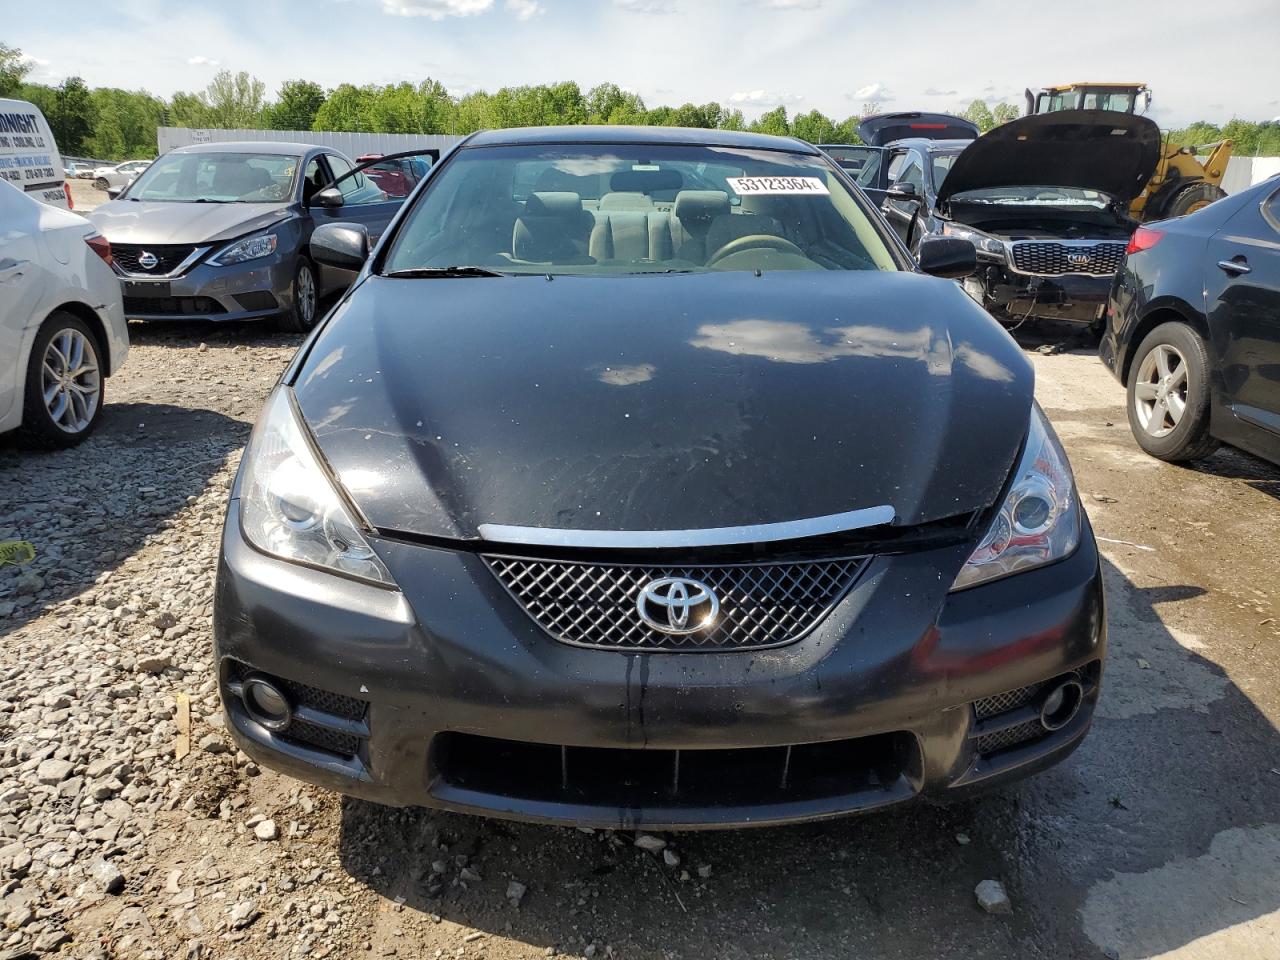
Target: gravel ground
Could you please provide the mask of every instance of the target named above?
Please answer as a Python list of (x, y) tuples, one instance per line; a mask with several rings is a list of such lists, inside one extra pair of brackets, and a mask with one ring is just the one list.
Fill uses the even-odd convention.
[(249, 327), (133, 327), (135, 345), (125, 369), (111, 383), (100, 432), (76, 451), (35, 455), (0, 439), (0, 538), (33, 541), (36, 561), (0, 572), (0, 960), (50, 953), (82, 958), (474, 957), (837, 957), (1280, 957), (1280, 660), (1276, 657), (1280, 470), (1228, 451), (1194, 472), (1143, 457), (1127, 433), (1120, 390), (1087, 350), (1034, 356), (1041, 400), (1065, 440), (1107, 559), (1113, 649), (1095, 732), (1073, 759), (1033, 781), (962, 805), (911, 807), (817, 826), (657, 837), (516, 825), (417, 810), (396, 812), (337, 797), (255, 768), (222, 735), (210, 653), (210, 606), (217, 541), (228, 487), (253, 419), (298, 341)]

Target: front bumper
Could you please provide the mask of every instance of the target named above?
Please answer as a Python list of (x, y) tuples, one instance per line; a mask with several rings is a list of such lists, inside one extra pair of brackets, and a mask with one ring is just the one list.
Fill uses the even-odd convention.
[(219, 267), (202, 262), (189, 269), (183, 276), (153, 282), (144, 276), (129, 275), (121, 277), (126, 317), (131, 320), (186, 320), (241, 321), (273, 317), (292, 307), (292, 288), (295, 270), (295, 257), (282, 250), (270, 256), (240, 264)]
[[(234, 499), (227, 518), (215, 600), (215, 651), (228, 728), (243, 751), (266, 766), (344, 793), (391, 805), (420, 805), (520, 819), (617, 828), (683, 828), (769, 824), (821, 818), (882, 806), (923, 794), (945, 796), (1028, 774), (1063, 759), (1084, 738), (1096, 703), (1106, 632), (1099, 560), (1090, 530), (1073, 556), (1053, 565), (949, 596), (939, 571), (958, 568), (964, 547), (876, 559), (819, 627), (794, 645), (771, 650), (698, 654), (613, 652), (567, 646), (548, 637), (509, 596), (476, 553), (377, 541), (376, 547), (405, 593), (380, 589), (264, 556), (243, 541)], [(322, 723), (321, 736), (272, 732), (251, 718), (239, 696), (240, 682), (252, 674), (274, 678), (302, 704), (294, 717)], [(1005, 733), (1038, 718), (1044, 681), (1070, 674), (1083, 680), (1084, 703), (1065, 727), (1020, 740)], [(974, 702), (1030, 689), (1029, 698), (979, 721)]]
[(1082, 275), (1046, 276), (1019, 273), (1001, 266), (988, 264), (974, 278), (982, 285), (983, 305), (1014, 320), (1026, 317), (1064, 320), (1092, 324), (1102, 317), (1111, 284), (1111, 277)]

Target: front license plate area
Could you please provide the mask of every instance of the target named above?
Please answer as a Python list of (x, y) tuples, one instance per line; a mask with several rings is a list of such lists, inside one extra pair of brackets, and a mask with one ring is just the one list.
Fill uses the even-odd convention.
[(135, 280), (124, 280), (123, 285), (123, 293), (124, 297), (143, 298), (166, 298), (171, 296), (171, 287), (169, 281)]

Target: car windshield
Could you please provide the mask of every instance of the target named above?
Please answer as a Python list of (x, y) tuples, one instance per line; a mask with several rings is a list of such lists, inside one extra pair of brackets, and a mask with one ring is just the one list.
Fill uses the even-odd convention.
[(954, 200), (966, 203), (981, 203), (1011, 205), (1085, 206), (1105, 209), (1111, 202), (1107, 195), (1095, 190), (1054, 186), (1037, 186), (1033, 185), (986, 188), (955, 194)]
[(408, 213), (387, 254), (382, 273), (402, 274), (467, 265), (501, 273), (554, 274), (618, 274), (745, 270), (899, 270), (878, 229), (823, 156), (710, 146), (619, 144), (464, 147), (452, 156)]
[(880, 169), (884, 150), (878, 147), (862, 146), (827, 146), (822, 149), (861, 186), (874, 186)]
[(127, 192), (127, 199), (145, 201), (271, 203), (286, 201), (291, 197), (299, 158), (287, 155), (264, 153), (201, 152), (185, 153), (174, 152), (156, 159), (138, 178)]

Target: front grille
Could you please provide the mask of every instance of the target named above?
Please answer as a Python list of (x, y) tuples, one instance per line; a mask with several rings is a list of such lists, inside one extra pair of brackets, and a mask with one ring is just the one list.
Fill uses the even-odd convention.
[(431, 744), (429, 761), (435, 778), (452, 787), (505, 798), (599, 806), (619, 810), (757, 805), (849, 796), (862, 793), (910, 795), (921, 766), (918, 742), (911, 733), (898, 732), (830, 742), (771, 747), (695, 749), (602, 748), (537, 744), (449, 732), (436, 735)]
[(1037, 718), (1006, 729), (983, 735), (976, 739), (975, 747), (978, 753), (987, 754), (1045, 736), (1048, 733)]
[(179, 316), (206, 317), (226, 313), (225, 309), (217, 300), (206, 297), (123, 297), (126, 317), (164, 316)]
[[(524, 609), (553, 638), (572, 645), (619, 650), (712, 651), (759, 649), (793, 643), (815, 628), (852, 585), (867, 562), (866, 557), (816, 561), (702, 566), (599, 564), (485, 556), (489, 568)], [(721, 612), (715, 622), (704, 630), (685, 635), (669, 635), (649, 628), (636, 609), (641, 590), (653, 580), (681, 576), (704, 583), (718, 597)]]
[[(119, 244), (112, 242), (111, 247), (112, 259), (124, 273), (133, 275), (158, 277), (170, 274), (194, 252), (196, 247), (192, 245), (155, 245)], [(158, 259), (155, 265), (149, 268), (141, 266), (139, 259), (146, 251)]]
[(361, 742), (360, 738), (353, 735), (332, 730), (303, 721), (295, 720), (280, 736), (286, 740), (306, 745), (347, 757), (353, 756), (358, 752)]
[(1021, 273), (1050, 276), (1074, 274), (1094, 276), (1113, 276), (1119, 269), (1125, 254), (1126, 244), (1122, 242), (1092, 242), (1018, 241), (1011, 244), (1014, 269)]
[(1038, 683), (973, 702), (974, 710), (977, 719), (982, 720), (1022, 706), (1030, 702), (1041, 688), (1044, 683)]

